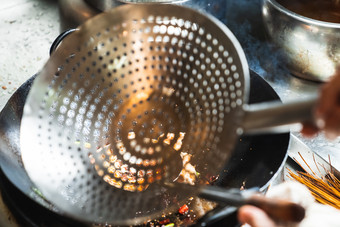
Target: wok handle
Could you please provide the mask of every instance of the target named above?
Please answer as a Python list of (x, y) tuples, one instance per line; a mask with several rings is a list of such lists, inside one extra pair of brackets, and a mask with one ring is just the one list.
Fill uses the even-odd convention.
[(305, 216), (305, 210), (301, 205), (291, 202), (283, 200), (268, 198), (267, 197), (255, 195), (245, 201), (247, 204), (255, 206), (261, 209), (266, 212), (269, 216), (275, 220), (290, 222), (298, 222), (302, 221)]
[(57, 36), (57, 37), (53, 42), (51, 45), (49, 53), (51, 55), (53, 54), (61, 42), (69, 35), (74, 32), (78, 30), (79, 29), (70, 29), (66, 30)]
[(305, 216), (305, 209), (300, 205), (289, 201), (276, 199), (272, 198), (268, 198), (260, 195), (252, 195), (248, 198), (244, 197), (241, 193), (231, 193), (230, 191), (212, 186), (209, 186), (200, 188), (199, 197), (207, 199), (213, 201), (226, 204), (231, 206), (238, 207), (245, 205), (252, 205), (257, 207), (261, 209), (266, 212), (269, 216), (275, 220), (286, 222), (298, 222), (302, 221)]
[(244, 106), (245, 115), (243, 121), (242, 129), (242, 133), (257, 133), (264, 132), (268, 133), (276, 132), (289, 131), (290, 128), (288, 127), (283, 128), (282, 126), (305, 122), (309, 122), (315, 124), (314, 115), (313, 117), (314, 108), (318, 100), (318, 96), (312, 96), (301, 100), (284, 103), (279, 102), (281, 101), (266, 102), (257, 104), (253, 104)]

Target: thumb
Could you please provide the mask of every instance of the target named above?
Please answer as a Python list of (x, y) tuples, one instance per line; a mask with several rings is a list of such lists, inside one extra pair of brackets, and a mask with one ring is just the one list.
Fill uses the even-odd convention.
[(243, 224), (248, 224), (252, 227), (276, 227), (276, 225), (274, 221), (270, 219), (264, 211), (256, 207), (248, 205), (245, 205), (240, 208), (238, 212), (238, 217), (239, 221)]

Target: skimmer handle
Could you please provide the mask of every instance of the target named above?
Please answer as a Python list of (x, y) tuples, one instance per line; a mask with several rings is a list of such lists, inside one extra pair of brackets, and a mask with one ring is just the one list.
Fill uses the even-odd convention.
[(307, 98), (296, 101), (286, 102), (288, 103), (282, 103), (279, 101), (266, 102), (257, 104), (248, 105), (244, 107), (245, 115), (243, 122), (243, 133), (275, 132), (282, 132), (282, 128), (285, 131), (289, 131), (288, 127), (283, 128), (282, 126), (305, 122), (309, 122), (313, 123), (315, 122), (313, 114), (318, 98), (319, 97), (314, 95)]

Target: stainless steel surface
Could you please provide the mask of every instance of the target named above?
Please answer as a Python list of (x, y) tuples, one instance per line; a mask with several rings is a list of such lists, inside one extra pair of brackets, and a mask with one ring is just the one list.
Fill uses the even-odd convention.
[[(291, 138), (289, 150), (288, 154), (290, 158), (292, 158), (299, 165), (310, 174), (312, 175), (316, 174), (318, 176), (324, 176), (328, 174), (330, 172), (340, 179), (340, 173), (327, 159), (327, 161), (315, 152), (314, 152), (299, 139), (296, 136), (292, 135)], [(294, 168), (290, 168), (290, 169), (294, 171)]]
[(281, 132), (285, 130), (288, 132), (290, 131), (290, 125), (303, 122), (310, 122), (314, 124), (313, 114), (313, 110), (316, 105), (317, 101), (317, 96), (312, 96), (307, 98), (289, 102), (284, 104), (280, 102), (274, 103), (262, 103), (244, 106), (245, 114), (243, 121), (242, 128), (244, 133), (277, 132)]
[(318, 81), (327, 81), (330, 76), (334, 75), (336, 68), (340, 66), (340, 24), (320, 21), (302, 16), (287, 9), (280, 5), (277, 0), (264, 0), (263, 13), (264, 20), (270, 39), (282, 50), (282, 58), (286, 63), (287, 67), (296, 75), (302, 78)]

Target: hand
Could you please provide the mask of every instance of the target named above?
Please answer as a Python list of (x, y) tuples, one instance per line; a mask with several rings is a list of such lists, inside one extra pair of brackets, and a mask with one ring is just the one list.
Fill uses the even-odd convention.
[[(268, 198), (280, 199), (293, 202), (302, 205), (306, 210), (309, 205), (314, 204), (314, 198), (309, 191), (307, 187), (299, 183), (289, 181), (270, 187), (265, 196)], [(293, 227), (300, 226), (301, 223), (294, 223), (281, 221), (277, 222), (269, 217), (264, 211), (257, 207), (249, 205), (245, 205), (240, 207), (238, 211), (238, 219), (240, 223), (244, 224), (246, 223), (252, 227)]]
[(248, 205), (245, 205), (240, 208), (238, 212), (238, 220), (243, 224), (248, 224), (252, 227), (278, 227), (272, 219), (270, 219), (266, 213), (260, 209), (256, 207)]
[(315, 112), (315, 116), (317, 120), (317, 127), (307, 123), (303, 124), (303, 128), (301, 133), (306, 136), (311, 136), (315, 135), (318, 131), (323, 130), (325, 133), (326, 137), (330, 139), (334, 139), (338, 136), (340, 136), (340, 67), (336, 73), (329, 81), (324, 84), (320, 90), (320, 95), (318, 103)]

